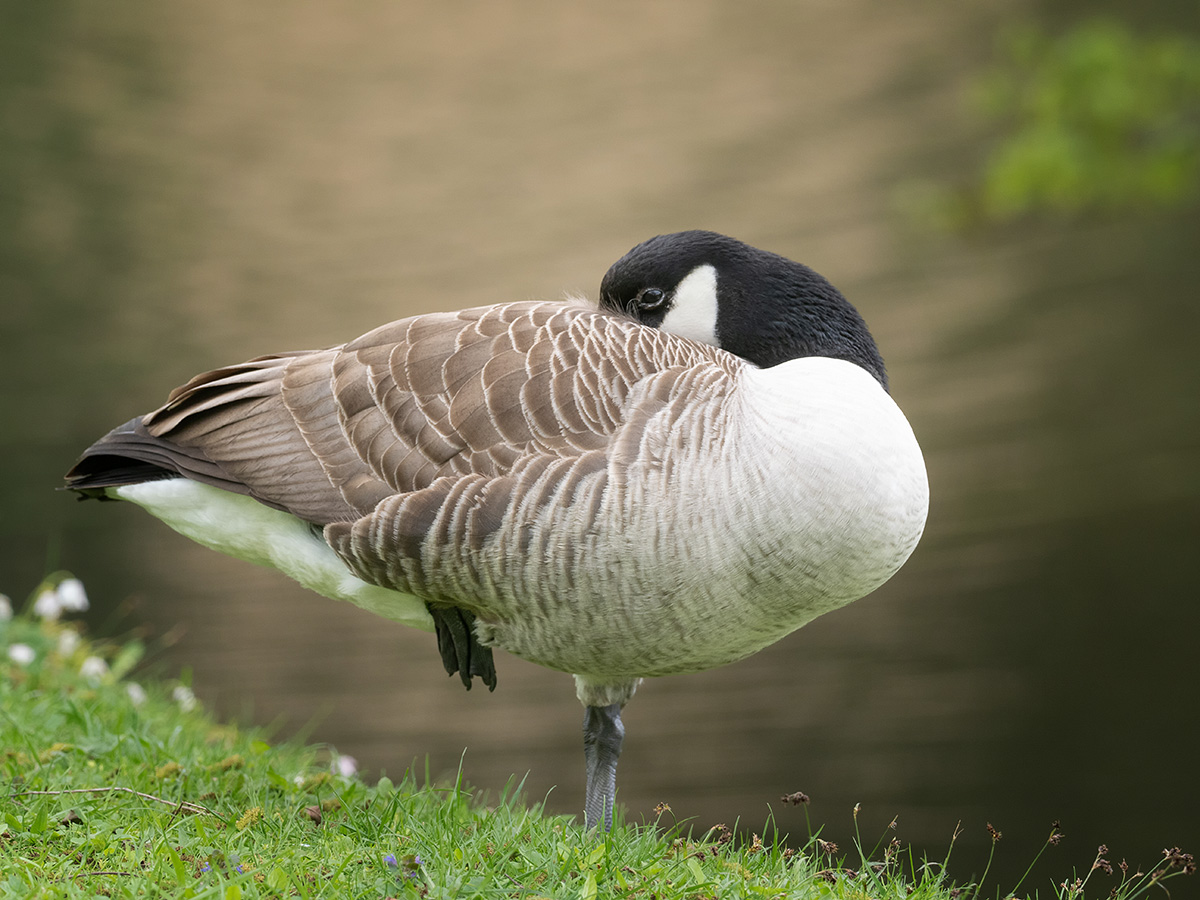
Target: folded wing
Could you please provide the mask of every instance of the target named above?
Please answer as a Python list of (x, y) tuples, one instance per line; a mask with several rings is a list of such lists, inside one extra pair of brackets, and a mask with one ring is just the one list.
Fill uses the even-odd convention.
[(724, 353), (647, 328), (630, 319), (577, 303), (532, 301), (406, 318), (380, 327), (340, 347), (262, 357), (197, 376), (173, 392), (164, 407), (120, 427), (92, 446), (68, 476), (68, 487), (93, 493), (106, 486), (179, 475), (247, 495), (317, 525), (352, 522), (372, 512), (386, 499), (468, 479), (491, 481), (536, 462), (537, 468), (607, 450), (614, 433), (624, 422), (631, 390), (650, 376), (705, 363), (729, 369), (741, 363)]

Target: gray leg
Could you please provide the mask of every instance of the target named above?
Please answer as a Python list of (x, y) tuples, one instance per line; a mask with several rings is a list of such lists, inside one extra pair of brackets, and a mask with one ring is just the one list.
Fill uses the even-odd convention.
[(624, 735), (624, 728), (620, 719), (621, 704), (614, 704), (604, 707), (586, 706), (583, 726), (586, 769), (585, 826), (594, 829), (602, 824), (605, 831), (611, 830), (613, 805), (615, 800), (615, 773)]

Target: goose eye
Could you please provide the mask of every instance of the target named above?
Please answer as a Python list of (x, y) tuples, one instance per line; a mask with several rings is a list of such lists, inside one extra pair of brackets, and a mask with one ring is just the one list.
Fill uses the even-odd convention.
[(635, 301), (638, 310), (644, 312), (648, 312), (656, 310), (662, 307), (666, 300), (666, 294), (662, 290), (654, 288), (649, 288), (640, 292)]

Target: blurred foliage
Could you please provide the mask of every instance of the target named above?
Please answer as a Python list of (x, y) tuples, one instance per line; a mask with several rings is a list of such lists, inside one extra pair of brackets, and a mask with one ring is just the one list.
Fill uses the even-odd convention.
[(1031, 27), (1007, 33), (1001, 43), (1002, 60), (983, 80), (976, 95), (985, 113), (1006, 123), (1008, 132), (988, 158), (979, 188), (978, 210), (985, 219), (1001, 221), (1040, 211), (1067, 213), (1181, 206), (1195, 201), (1200, 180), (1200, 42), (1181, 36), (1146, 38), (1133, 34), (1128, 27), (1111, 20), (1086, 21), (1057, 39)]
[(1005, 31), (998, 42), (997, 60), (974, 86), (974, 105), (998, 127), (999, 133), (982, 167), (969, 186), (960, 189), (916, 183), (900, 186), (896, 200), (910, 215), (939, 230), (958, 230), (982, 223), (1003, 223), (1039, 215), (1065, 217), (1193, 207), (1200, 198), (1200, 41), (1180, 35), (1144, 37), (1112, 19), (1092, 19), (1054, 38), (1038, 27), (1026, 26)]

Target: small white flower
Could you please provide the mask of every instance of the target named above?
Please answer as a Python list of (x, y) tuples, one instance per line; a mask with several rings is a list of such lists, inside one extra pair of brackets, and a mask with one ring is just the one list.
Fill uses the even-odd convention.
[(184, 685), (180, 685), (175, 687), (172, 693), (173, 698), (178, 704), (181, 710), (185, 712), (191, 711), (196, 705), (196, 699), (192, 689)]
[(134, 706), (141, 706), (147, 699), (147, 694), (140, 684), (133, 682), (126, 683), (126, 692)]
[(0, 621), (7, 621), (12, 619), (13, 615), (13, 608), (10, 598), (4, 594), (0, 594)]
[(55, 590), (48, 588), (44, 588), (38, 594), (33, 607), (34, 614), (44, 620), (54, 621), (60, 617), (62, 610), (60, 598)]
[(77, 578), (71, 577), (60, 582), (56, 590), (60, 609), (66, 612), (83, 612), (89, 609), (89, 602), (82, 582)]
[(333, 761), (333, 767), (336, 772), (345, 777), (351, 777), (357, 773), (357, 761), (354, 757), (347, 755), (338, 755)]
[(26, 666), (32, 663), (36, 657), (36, 651), (30, 646), (23, 643), (12, 644), (8, 649), (7, 654), (10, 659), (20, 665)]
[(298, 786), (302, 786), (305, 782), (305, 776), (301, 775), (296, 775), (293, 779), (293, 783)]
[(94, 656), (89, 656), (82, 663), (79, 670), (81, 677), (92, 683), (93, 685), (97, 683), (107, 675), (109, 671), (108, 664), (102, 658)]
[(59, 633), (57, 644), (57, 651), (59, 655), (66, 657), (71, 656), (79, 646), (81, 642), (79, 634), (70, 628), (65, 628)]

